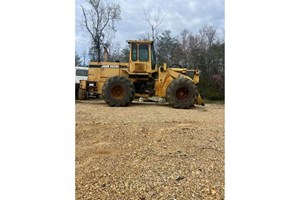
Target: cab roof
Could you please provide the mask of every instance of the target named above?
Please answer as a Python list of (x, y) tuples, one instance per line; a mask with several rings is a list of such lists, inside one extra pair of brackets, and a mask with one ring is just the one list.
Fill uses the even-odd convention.
[(128, 44), (134, 43), (137, 44), (153, 44), (153, 41), (151, 40), (127, 40)]

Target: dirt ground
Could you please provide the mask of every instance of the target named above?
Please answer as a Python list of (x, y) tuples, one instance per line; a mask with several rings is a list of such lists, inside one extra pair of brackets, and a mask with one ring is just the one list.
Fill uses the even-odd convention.
[(209, 199), (218, 200), (224, 199), (224, 104), (218, 103), (207, 103), (205, 107), (200, 106), (190, 109), (175, 109), (166, 104), (134, 102), (128, 107), (110, 107), (101, 100), (89, 100), (85, 101), (76, 101), (76, 200), (131, 199), (138, 199), (142, 200), (155, 199)]

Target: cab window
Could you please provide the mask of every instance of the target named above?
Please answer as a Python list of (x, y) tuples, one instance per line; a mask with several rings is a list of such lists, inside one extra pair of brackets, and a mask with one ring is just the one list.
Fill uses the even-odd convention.
[(139, 61), (147, 61), (149, 60), (148, 45), (141, 44), (143, 45), (139, 45)]
[(136, 44), (132, 44), (131, 49), (132, 47), (131, 52), (132, 50), (131, 60), (133, 61), (137, 61), (137, 45)]

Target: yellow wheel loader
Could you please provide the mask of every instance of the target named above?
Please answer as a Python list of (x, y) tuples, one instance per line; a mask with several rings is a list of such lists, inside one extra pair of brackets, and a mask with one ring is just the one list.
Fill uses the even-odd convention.
[(157, 66), (154, 48), (153, 45), (153, 41), (128, 40), (130, 48), (129, 63), (121, 62), (90, 62), (89, 67), (88, 80), (80, 80), (79, 99), (86, 99), (88, 92), (103, 96), (106, 103), (111, 106), (128, 106), (133, 100), (135, 98), (141, 97), (146, 98), (155, 96), (158, 97), (165, 98), (168, 103), (174, 107), (186, 109), (191, 107), (195, 104), (205, 105), (198, 91), (197, 86), (199, 83), (199, 70), (189, 70), (185, 68), (179, 68), (178, 65), (167, 67), (165, 63), (163, 66)]

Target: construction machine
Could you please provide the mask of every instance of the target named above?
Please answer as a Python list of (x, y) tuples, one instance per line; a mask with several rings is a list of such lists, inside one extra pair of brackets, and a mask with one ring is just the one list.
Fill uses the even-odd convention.
[(194, 106), (194, 104), (205, 105), (198, 91), (199, 78), (200, 70), (192, 70), (185, 68), (181, 68), (176, 65), (167, 67), (165, 63), (161, 66), (157, 66), (153, 42), (154, 41), (146, 40), (129, 40), (128, 43), (130, 47), (129, 62), (90, 62), (89, 65), (88, 80), (80, 80), (79, 99), (86, 99), (89, 91), (103, 96), (105, 102), (110, 106), (126, 106), (130, 105), (134, 98), (143, 97), (143, 98), (156, 97), (165, 98), (168, 103), (174, 107), (186, 109)]

